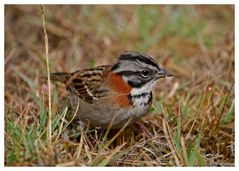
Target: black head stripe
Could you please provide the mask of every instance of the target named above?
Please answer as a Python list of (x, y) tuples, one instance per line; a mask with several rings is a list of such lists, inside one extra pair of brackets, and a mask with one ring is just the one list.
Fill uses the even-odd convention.
[(159, 68), (159, 67), (156, 61), (149, 56), (142, 53), (136, 52), (126, 52), (122, 54), (121, 54), (119, 58), (121, 60), (127, 60), (131, 61), (138, 60), (146, 64), (151, 65), (157, 68)]

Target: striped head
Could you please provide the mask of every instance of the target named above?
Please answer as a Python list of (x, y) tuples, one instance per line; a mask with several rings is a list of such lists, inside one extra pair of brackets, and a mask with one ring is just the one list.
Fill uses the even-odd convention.
[(117, 62), (112, 65), (111, 71), (117, 74), (122, 76), (124, 81), (129, 84), (132, 88), (131, 95), (136, 95), (141, 94), (144, 92), (151, 92), (155, 84), (160, 78), (164, 78), (173, 76), (169, 73), (157, 63), (154, 59), (149, 56), (142, 53), (130, 51), (121, 54)]

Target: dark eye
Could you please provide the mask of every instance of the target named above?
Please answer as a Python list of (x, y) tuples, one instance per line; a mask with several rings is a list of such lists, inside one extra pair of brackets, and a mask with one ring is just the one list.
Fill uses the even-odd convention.
[(141, 75), (144, 77), (148, 77), (150, 75), (150, 71), (148, 69), (144, 69), (141, 71)]

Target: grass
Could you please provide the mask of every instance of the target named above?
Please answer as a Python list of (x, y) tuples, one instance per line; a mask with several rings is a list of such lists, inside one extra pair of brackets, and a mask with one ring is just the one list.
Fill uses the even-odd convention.
[(148, 114), (135, 124), (118, 130), (101, 131), (97, 129), (81, 129), (69, 123), (75, 113), (67, 106), (67, 96), (64, 86), (56, 84), (50, 86), (52, 107), (51, 126), (51, 146), (48, 140), (48, 115), (49, 111), (48, 86), (47, 82), (40, 78), (47, 75), (44, 41), (40, 6), (14, 5), (5, 5), (5, 12), (5, 133), (4, 166), (235, 166), (234, 138), (235, 134), (234, 125), (235, 114), (234, 75), (234, 6), (222, 5), (181, 6), (167, 5), (154, 5), (138, 6), (134, 5), (118, 6), (109, 5), (105, 6), (71, 6), (67, 5), (61, 6), (50, 5), (45, 7), (45, 14), (46, 28), (49, 41), (49, 63), (50, 71), (73, 71), (80, 68), (112, 63), (123, 50), (137, 50), (151, 55), (175, 75), (173, 78), (160, 81), (154, 92), (153, 104)]

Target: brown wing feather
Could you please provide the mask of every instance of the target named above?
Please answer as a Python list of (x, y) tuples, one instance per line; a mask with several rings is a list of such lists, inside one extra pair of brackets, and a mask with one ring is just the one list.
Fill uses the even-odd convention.
[(67, 90), (68, 90), (74, 93), (78, 96), (83, 100), (89, 102), (87, 103), (92, 103), (93, 101), (105, 96), (108, 92), (105, 85), (104, 86), (103, 77), (104, 77), (106, 72), (108, 71), (110, 67), (108, 66), (100, 66), (95, 68), (89, 69), (87, 69), (80, 71), (75, 72), (71, 77), (66, 83)]

